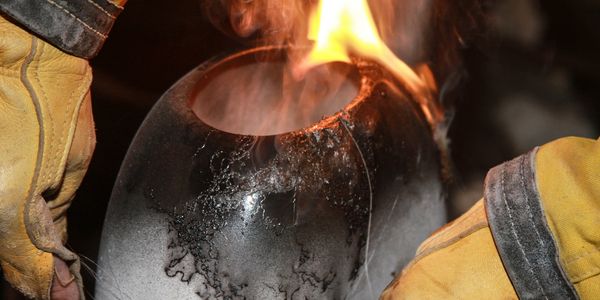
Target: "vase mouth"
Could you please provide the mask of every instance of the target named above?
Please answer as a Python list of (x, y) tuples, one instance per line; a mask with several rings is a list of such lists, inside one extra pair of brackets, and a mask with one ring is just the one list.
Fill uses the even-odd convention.
[(285, 47), (262, 47), (248, 50), (230, 56), (209, 66), (204, 70), (193, 88), (188, 104), (194, 115), (206, 125), (220, 131), (232, 134), (252, 136), (270, 136), (284, 134), (321, 126), (353, 107), (363, 98), (363, 85), (360, 72), (355, 64), (339, 62), (327, 63), (307, 71), (301, 79), (296, 79), (287, 55), (289, 50)]

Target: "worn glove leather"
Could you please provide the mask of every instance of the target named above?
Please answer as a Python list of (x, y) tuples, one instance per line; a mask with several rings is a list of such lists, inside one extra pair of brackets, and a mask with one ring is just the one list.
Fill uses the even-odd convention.
[[(542, 248), (554, 243), (558, 250), (557, 262), (580, 299), (600, 299), (600, 140), (566, 137), (539, 147), (535, 157), (535, 181), (543, 214), (552, 238), (552, 243), (527, 242)], [(498, 250), (498, 241), (493, 237), (489, 218), (482, 199), (465, 214), (436, 232), (420, 246), (414, 259), (388, 287), (381, 296), (381, 300), (404, 299), (518, 299), (514, 284), (507, 273), (507, 268)], [(497, 220), (518, 227), (536, 218), (533, 214), (524, 219), (503, 219)], [(549, 294), (534, 299), (566, 299)], [(507, 173), (507, 178), (520, 175)], [(534, 232), (534, 227), (523, 227)], [(523, 180), (523, 185), (530, 184)], [(532, 272), (534, 276), (540, 275)]]
[(91, 79), (91, 69), (87, 61), (64, 53), (0, 16), (0, 263), (6, 279), (15, 287), (28, 296), (38, 299), (49, 299), (51, 285), (55, 275), (53, 254), (67, 263), (74, 279), (78, 283), (81, 300), (83, 297), (78, 256), (63, 246), (66, 239), (66, 211), (87, 169), (95, 144), (95, 138), (89, 90)]
[(456, 220), (444, 226), (421, 244), (413, 261), (403, 270), (402, 274), (389, 285), (381, 296), (381, 300), (420, 299), (518, 299), (508, 276), (505, 272), (499, 255), (496, 250), (485, 212), (483, 200), (480, 200), (467, 212)]

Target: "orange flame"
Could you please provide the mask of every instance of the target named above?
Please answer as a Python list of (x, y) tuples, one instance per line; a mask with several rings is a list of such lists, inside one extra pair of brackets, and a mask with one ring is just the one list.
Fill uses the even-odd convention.
[(314, 45), (310, 52), (300, 66), (300, 70), (306, 70), (318, 65), (336, 61), (350, 62), (350, 54), (373, 60), (392, 72), (398, 79), (403, 80), (409, 92), (416, 96), (430, 124), (434, 124), (442, 118), (441, 111), (435, 106), (435, 100), (431, 99), (432, 93), (436, 88), (431, 72), (427, 66), (419, 68), (419, 75), (403, 61), (396, 56), (380, 37), (367, 0), (321, 0), (317, 8), (311, 16), (309, 24), (308, 39), (314, 41)]
[[(391, 0), (252, 0), (217, 0), (205, 1), (209, 15), (216, 17), (212, 21), (219, 26), (222, 22), (219, 3), (224, 7), (233, 31), (241, 37), (259, 36), (258, 44), (266, 45), (287, 46), (286, 61), (279, 70), (276, 61), (268, 63), (267, 57), (280, 52), (268, 51), (259, 51), (266, 63), (255, 64), (250, 71), (240, 68), (231, 74), (238, 83), (239, 91), (235, 92), (224, 85), (214, 90), (230, 96), (230, 106), (223, 105), (222, 101), (209, 110), (203, 106), (208, 115), (219, 115), (219, 123), (228, 124), (232, 131), (245, 134), (271, 134), (284, 132), (314, 123), (323, 116), (342, 109), (344, 104), (353, 99), (354, 85), (343, 73), (351, 70), (339, 67), (346, 64), (328, 64), (335, 62), (356, 63), (364, 59), (377, 64), (394, 76), (398, 81), (390, 80), (389, 76), (378, 77), (399, 94), (408, 92), (407, 98), (417, 102), (430, 124), (434, 127), (443, 122), (443, 111), (436, 99), (436, 88), (433, 75), (426, 65), (411, 67), (395, 55), (395, 50), (411, 61), (422, 61), (419, 52), (425, 39), (424, 27), (428, 14), (429, 1)], [(236, 95), (244, 94), (253, 101), (242, 104)], [(310, 47), (306, 47), (309, 41), (313, 42)], [(249, 119), (245, 121), (239, 114)], [(264, 120), (257, 123), (251, 120)]]
[(302, 69), (306, 69), (318, 65), (334, 61), (350, 62), (350, 53), (366, 58), (371, 59), (392, 71), (396, 76), (405, 80), (410, 91), (417, 92), (427, 86), (423, 81), (408, 65), (401, 60), (388, 48), (379, 35), (368, 4), (366, 0), (321, 0), (316, 10), (312, 15), (310, 19), (308, 38), (315, 41), (314, 47), (303, 64)]

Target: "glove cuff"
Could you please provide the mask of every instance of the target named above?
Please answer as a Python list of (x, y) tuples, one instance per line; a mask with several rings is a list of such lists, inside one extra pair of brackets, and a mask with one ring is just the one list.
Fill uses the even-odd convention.
[(485, 187), (485, 206), (490, 226), (498, 252), (514, 287), (520, 299), (578, 299), (578, 296), (559, 262), (559, 254), (551, 232), (544, 217), (544, 212), (536, 185), (535, 172), (535, 159), (536, 149), (511, 161), (502, 164), (490, 170), (486, 178)]
[(20, 24), (61, 50), (78, 57), (89, 59), (96, 56), (107, 37), (117, 16), (124, 10), (122, 6), (108, 0), (71, 1), (59, 0), (1, 0), (0, 5), (0, 11), (11, 17)]

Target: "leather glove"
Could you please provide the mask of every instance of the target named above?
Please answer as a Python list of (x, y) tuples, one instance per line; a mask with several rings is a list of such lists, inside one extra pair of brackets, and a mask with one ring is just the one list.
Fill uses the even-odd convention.
[[(66, 240), (66, 212), (87, 169), (95, 144), (95, 136), (89, 89), (92, 77), (90, 66), (86, 60), (68, 55), (10, 22), (0, 15), (0, 209), (0, 263), (6, 279), (16, 288), (28, 296), (38, 299), (50, 299), (50, 290), (54, 279), (64, 284), (70, 281), (77, 281), (81, 300), (83, 296), (78, 256), (63, 245)], [(64, 275), (57, 278), (53, 254), (68, 264), (72, 276), (64, 279)]]
[(600, 140), (569, 137), (551, 142), (523, 156), (492, 169), (486, 178), (485, 197), (458, 219), (439, 230), (421, 245), (414, 259), (383, 293), (382, 299), (597, 299), (600, 294), (600, 201)]

